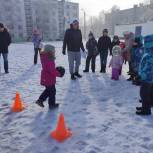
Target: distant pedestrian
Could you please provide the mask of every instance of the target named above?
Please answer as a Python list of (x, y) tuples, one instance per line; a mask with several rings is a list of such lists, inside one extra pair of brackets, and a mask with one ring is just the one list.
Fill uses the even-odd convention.
[(41, 47), (41, 43), (42, 39), (40, 33), (37, 29), (35, 29), (33, 30), (32, 41), (34, 45), (34, 63), (36, 66), (38, 58), (38, 54), (40, 51)]
[(79, 69), (81, 62), (81, 54), (80, 50), (85, 51), (84, 46), (82, 40), (82, 34), (80, 29), (79, 28), (79, 22), (76, 20), (75, 19), (71, 25), (71, 28), (67, 30), (66, 31), (63, 43), (63, 52), (62, 52), (65, 56), (66, 52), (66, 46), (67, 48), (68, 54), (69, 68), (71, 76), (72, 81), (73, 80), (76, 80), (77, 76), (79, 78), (83, 77), (79, 74)]
[(102, 73), (106, 73), (107, 58), (108, 56), (108, 50), (111, 50), (111, 40), (109, 36), (108, 35), (108, 31), (109, 30), (105, 29), (103, 31), (103, 36), (100, 37), (98, 41), (98, 50), (100, 54), (101, 68), (100, 72)]
[(11, 43), (11, 37), (8, 31), (1, 22), (0, 24), (0, 56), (1, 58), (1, 54), (2, 54), (4, 62), (4, 67), (5, 73), (9, 73), (8, 58), (8, 48)]

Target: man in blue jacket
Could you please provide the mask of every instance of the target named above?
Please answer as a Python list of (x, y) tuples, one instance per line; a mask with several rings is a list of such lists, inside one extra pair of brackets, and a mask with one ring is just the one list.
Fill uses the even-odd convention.
[(151, 103), (153, 87), (153, 35), (149, 35), (144, 38), (144, 43), (145, 53), (142, 58), (140, 65), (139, 73), (141, 80), (142, 84), (141, 82), (140, 94), (142, 101), (142, 107), (138, 107), (136, 108), (137, 110), (136, 114), (139, 115), (151, 115)]

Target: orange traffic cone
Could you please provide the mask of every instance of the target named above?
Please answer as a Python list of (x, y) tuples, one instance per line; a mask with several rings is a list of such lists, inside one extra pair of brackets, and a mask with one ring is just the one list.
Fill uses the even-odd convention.
[(65, 122), (64, 119), (64, 115), (62, 114), (60, 114), (57, 126), (55, 131), (51, 132), (51, 137), (60, 142), (62, 142), (68, 138), (72, 136), (72, 134), (70, 130), (66, 128)]
[(24, 106), (21, 100), (20, 95), (17, 91), (16, 95), (15, 100), (12, 106), (12, 111), (15, 112), (22, 112), (20, 111), (24, 110), (25, 107)]

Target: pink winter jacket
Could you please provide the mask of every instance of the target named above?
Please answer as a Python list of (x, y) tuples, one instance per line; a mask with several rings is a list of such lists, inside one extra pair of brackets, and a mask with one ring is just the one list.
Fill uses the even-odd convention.
[(56, 70), (55, 64), (54, 60), (50, 60), (46, 54), (43, 53), (40, 55), (42, 67), (41, 76), (41, 85), (46, 86), (51, 86), (56, 84), (56, 77), (60, 76), (59, 72)]
[(110, 66), (115, 69), (120, 69), (121, 68), (123, 64), (123, 60), (122, 56), (113, 56), (110, 62)]

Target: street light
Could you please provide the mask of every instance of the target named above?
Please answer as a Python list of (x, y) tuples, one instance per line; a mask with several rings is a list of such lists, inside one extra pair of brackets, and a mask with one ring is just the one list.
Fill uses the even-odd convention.
[(81, 11), (83, 11), (84, 17), (84, 38), (86, 41), (86, 13), (84, 9), (82, 7)]

